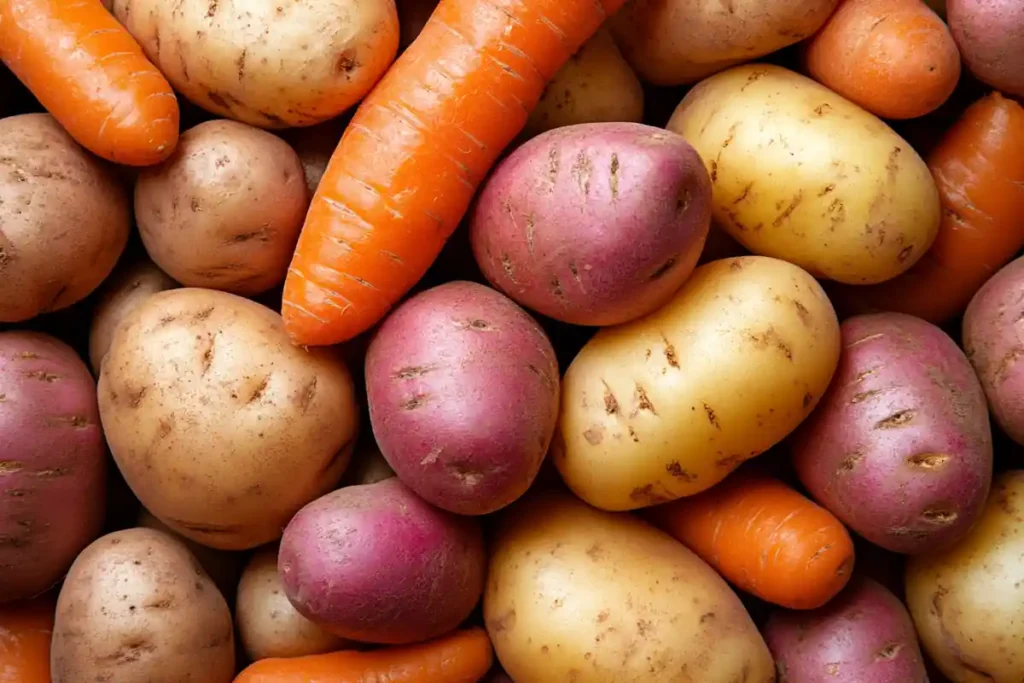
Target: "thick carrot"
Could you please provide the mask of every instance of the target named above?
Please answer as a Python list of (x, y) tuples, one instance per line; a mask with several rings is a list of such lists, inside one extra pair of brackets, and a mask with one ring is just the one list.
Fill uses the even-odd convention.
[(780, 481), (762, 473), (738, 472), (706, 492), (650, 509), (647, 514), (651, 521), (687, 546), (736, 586), (766, 601), (792, 609), (812, 609), (823, 605), (840, 591), (849, 580), (854, 560), (854, 546), (849, 533), (831, 513)]
[(179, 112), (177, 100), (167, 80), (147, 58), (136, 41), (97, 0), (0, 0), (0, 58), (65, 129), (84, 147), (99, 156), (117, 163), (136, 166), (155, 164), (167, 158), (176, 147), (179, 130)]
[(927, 161), (940, 193), (943, 215), (937, 238), (931, 247), (913, 268), (893, 280), (867, 287), (829, 286), (829, 293), (840, 310), (846, 314), (880, 311), (897, 311), (917, 316), (936, 324), (945, 322), (962, 312), (978, 289), (999, 269), (1013, 258), (1024, 245), (1024, 107), (998, 93), (992, 93), (971, 105), (931, 152)]
[(476, 683), (489, 671), (493, 662), (493, 651), (486, 633), (481, 628), (472, 628), (416, 645), (392, 647), (369, 651), (344, 651), (293, 658), (265, 659), (253, 663), (236, 677), (234, 683)]
[(625, 0), (442, 0), (422, 31), (358, 109), (331, 160), (312, 201), (285, 284), (282, 310), (287, 332), (300, 345), (327, 345), (345, 341), (370, 328), (424, 275), (467, 210), (476, 189), (501, 152), (519, 134), (549, 79)]
[(5, 604), (0, 607), (0, 683), (50, 683), (50, 646), (56, 605), (52, 596), (48, 595), (26, 602)]

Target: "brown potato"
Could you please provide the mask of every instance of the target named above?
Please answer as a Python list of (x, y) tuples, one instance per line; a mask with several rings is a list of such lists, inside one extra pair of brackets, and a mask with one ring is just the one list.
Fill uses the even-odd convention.
[(277, 135), (241, 123), (216, 119), (199, 124), (184, 133), (174, 154), (164, 163), (141, 171), (135, 187), (135, 216), (144, 245), (151, 258), (166, 273), (185, 286), (212, 288), (245, 295), (259, 294), (283, 282), (308, 207), (309, 197), (302, 165), (297, 153)]

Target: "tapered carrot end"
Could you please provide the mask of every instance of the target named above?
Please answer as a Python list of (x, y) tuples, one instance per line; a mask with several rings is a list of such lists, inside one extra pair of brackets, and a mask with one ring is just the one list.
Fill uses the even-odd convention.
[(284, 288), (281, 312), (286, 332), (293, 343), (298, 346), (327, 346), (342, 343), (358, 335), (362, 330), (355, 326), (354, 315), (349, 315), (351, 308), (335, 301), (337, 297), (326, 291), (319, 285), (302, 276), (294, 268), (289, 271)]

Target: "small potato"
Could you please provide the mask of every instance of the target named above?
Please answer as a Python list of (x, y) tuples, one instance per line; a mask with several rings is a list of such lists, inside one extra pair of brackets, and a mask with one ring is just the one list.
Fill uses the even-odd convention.
[(299, 613), (287, 598), (277, 565), (277, 547), (267, 547), (256, 552), (245, 568), (237, 587), (236, 614), (239, 636), (245, 651), (251, 661), (280, 657), (298, 657), (343, 649), (347, 645), (346, 641), (325, 631)]
[(210, 112), (267, 129), (314, 125), (334, 117), (358, 103), (386, 71), (396, 55), (400, 33), (394, 0), (318, 0), (282, 3), (278, 0), (247, 0), (243, 5), (217, 0), (112, 0), (111, 11), (138, 41), (145, 52), (179, 93)]
[(127, 243), (131, 214), (128, 194), (107, 166), (81, 148), (49, 114), (27, 114), (0, 119), (0, 291), (0, 323), (23, 322), (41, 314), (66, 308), (86, 297), (111, 273)]
[(301, 163), (310, 197), (315, 193), (331, 157), (336, 149), (347, 124), (347, 117), (339, 117), (315, 126), (289, 129), (281, 132), (281, 137), (292, 146)]
[(839, 326), (836, 315), (818, 283), (799, 267), (772, 258), (752, 256), (714, 261), (700, 267), (667, 304), (650, 315), (627, 324), (600, 330), (572, 361), (563, 380), (560, 435), (552, 449), (554, 462), (568, 486), (589, 504), (607, 510), (637, 509), (698, 493), (718, 483), (741, 464), (780, 442), (809, 414), (824, 393), (840, 358)]
[(965, 63), (978, 79), (1011, 96), (1024, 97), (1024, 6), (1019, 0), (946, 0), (946, 10), (949, 27), (957, 43)]
[(915, 265), (937, 236), (940, 219), (939, 194), (929, 169), (911, 146), (879, 119), (812, 80), (782, 67), (759, 64), (734, 68), (705, 80), (688, 92), (666, 127), (684, 136), (703, 158), (713, 185), (713, 219), (749, 251), (790, 261), (818, 277), (850, 284), (875, 284), (895, 277)]
[(183, 133), (175, 153), (163, 164), (142, 170), (135, 185), (135, 216), (144, 245), (151, 258), (166, 273), (185, 286), (218, 289), (244, 295), (259, 294), (283, 282), (308, 207), (309, 197), (303, 168), (297, 153), (277, 135), (234, 121), (216, 120), (201, 123)]
[(256, 303), (228, 293), (184, 287), (152, 295), (128, 315), (115, 334), (101, 372), (98, 389), (100, 412), (107, 441), (123, 476), (144, 506), (176, 532), (210, 547), (227, 550), (248, 549), (276, 540), (287, 521), (300, 507), (335, 486), (348, 463), (356, 434), (359, 414), (349, 371), (333, 349), (307, 350), (291, 345), (279, 315)]
[(1024, 521), (1024, 470), (1004, 472), (996, 478), (982, 516), (965, 538), (947, 551), (909, 558), (906, 570), (906, 601), (925, 650), (941, 671), (955, 683), (1018, 683), (1024, 679)]
[(736, 594), (713, 570), (679, 542), (630, 515), (601, 512), (562, 492), (530, 495), (503, 513), (493, 538), (484, 605), (485, 624), (501, 664), (516, 683), (549, 683), (553, 681), (604, 683), (690, 681), (705, 683), (775, 683), (775, 669), (768, 649)]

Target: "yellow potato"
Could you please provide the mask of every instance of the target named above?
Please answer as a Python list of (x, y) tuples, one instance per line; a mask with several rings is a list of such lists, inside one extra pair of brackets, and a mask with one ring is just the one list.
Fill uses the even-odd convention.
[(774, 65), (748, 65), (717, 74), (692, 89), (680, 104), (666, 127), (684, 136), (703, 157), (713, 183), (713, 217), (716, 222), (751, 252), (788, 260), (817, 276), (849, 284), (873, 284), (896, 277), (916, 263), (934, 241), (940, 220), (939, 194), (928, 168), (912, 147), (879, 119), (808, 78)]
[(494, 536), (483, 609), (486, 626), (502, 666), (517, 683), (547, 683), (558, 680), (579, 683), (633, 683), (665, 681), (712, 683), (770, 683), (776, 679), (772, 656), (742, 604), (724, 580), (682, 544), (632, 516), (598, 511), (563, 493), (546, 492), (521, 500), (505, 515)]
[(1024, 469), (1004, 473), (996, 478), (982, 517), (964, 539), (947, 552), (910, 557), (906, 569), (906, 601), (923, 645), (934, 662), (955, 683), (1020, 683), (1024, 678), (1024, 512)]
[(768, 257), (748, 256), (714, 261), (699, 267), (668, 304), (642, 319), (599, 331), (573, 360), (564, 377), (558, 440), (553, 449), (554, 461), (567, 485), (587, 503), (606, 510), (631, 510), (695, 494), (716, 484), (747, 459), (758, 455), (787, 437), (810, 412), (825, 391), (837, 365), (840, 352), (839, 325), (833, 308), (816, 280), (795, 265)]

